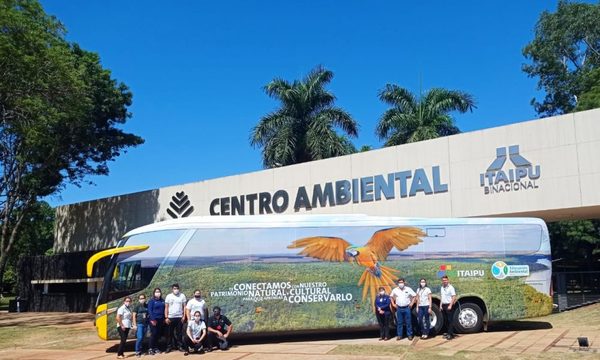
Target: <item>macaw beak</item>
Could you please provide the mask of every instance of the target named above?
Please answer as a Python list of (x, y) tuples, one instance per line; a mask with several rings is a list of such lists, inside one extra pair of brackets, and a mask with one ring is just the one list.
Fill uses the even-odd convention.
[(353, 258), (359, 255), (359, 252), (355, 249), (348, 249), (350, 250), (346, 250), (346, 254), (350, 257), (354, 257)]

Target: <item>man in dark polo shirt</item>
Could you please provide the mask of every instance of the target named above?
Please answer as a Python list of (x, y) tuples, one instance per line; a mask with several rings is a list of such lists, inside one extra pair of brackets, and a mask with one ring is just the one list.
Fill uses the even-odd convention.
[(213, 315), (208, 320), (208, 351), (210, 351), (215, 347), (225, 350), (229, 348), (228, 338), (234, 328), (231, 322), (226, 316), (222, 315), (220, 307), (216, 306), (213, 309)]

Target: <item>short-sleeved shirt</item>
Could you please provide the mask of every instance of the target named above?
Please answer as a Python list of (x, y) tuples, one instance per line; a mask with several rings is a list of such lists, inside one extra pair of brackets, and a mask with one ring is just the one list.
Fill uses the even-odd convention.
[(429, 287), (425, 287), (423, 288), (419, 288), (417, 291), (418, 301), (419, 301), (418, 305), (421, 306), (429, 306), (431, 305), (429, 301), (429, 295), (432, 294), (432, 293)]
[(441, 289), (441, 303), (444, 304), (450, 304), (452, 301), (452, 296), (456, 296), (455, 288), (451, 285), (449, 283), (447, 287), (442, 286)]
[(186, 309), (190, 310), (190, 316), (192, 319), (196, 311), (200, 311), (201, 317), (204, 321), (205, 312), (206, 308), (206, 304), (204, 299), (198, 300), (194, 298), (193, 298), (188, 301), (188, 302), (186, 306)]
[(183, 311), (186, 304), (187, 300), (184, 294), (180, 293), (176, 295), (172, 293), (167, 295), (165, 299), (165, 303), (169, 305), (168, 312), (168, 318), (179, 318), (183, 317)]
[(391, 296), (394, 297), (395, 295), (395, 301), (397, 306), (401, 307), (405, 307), (409, 305), (410, 304), (412, 299), (416, 294), (410, 287), (406, 286), (402, 289), (398, 287), (392, 290)]
[(217, 319), (213, 316), (210, 317), (208, 321), (208, 327), (218, 331), (225, 332), (227, 331), (227, 327), (233, 325), (230, 321), (226, 316), (222, 315), (221, 315), (219, 319)]
[(148, 314), (148, 309), (147, 304), (140, 304), (138, 303), (134, 309), (134, 313), (136, 313), (136, 323), (139, 324), (143, 324), (147, 322)]
[[(122, 325), (126, 328), (131, 328), (132, 326), (132, 312), (127, 306), (123, 305), (117, 309), (117, 315), (120, 315)], [(117, 327), (121, 326), (117, 322)]]
[(206, 324), (201, 320), (198, 324), (194, 321), (189, 321), (187, 327), (192, 330), (191, 331), (194, 340), (195, 339), (200, 338), (201, 335), (203, 330), (206, 330)]

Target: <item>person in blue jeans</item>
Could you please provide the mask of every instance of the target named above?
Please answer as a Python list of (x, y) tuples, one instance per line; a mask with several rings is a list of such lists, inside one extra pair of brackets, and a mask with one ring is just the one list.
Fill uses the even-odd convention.
[(417, 305), (418, 313), (417, 318), (419, 325), (421, 329), (421, 338), (426, 340), (429, 336), (430, 330), (430, 314), (432, 311), (432, 293), (430, 289), (427, 285), (426, 279), (422, 278), (420, 281), (420, 285), (417, 291)]
[(137, 329), (136, 333), (135, 354), (136, 357), (141, 357), (143, 350), (143, 343), (148, 327), (148, 306), (146, 303), (146, 298), (144, 294), (140, 294), (138, 297), (138, 303), (134, 310), (133, 315)]
[(401, 340), (403, 337), (405, 325), (408, 338), (411, 342), (413, 338), (411, 310), (416, 298), (416, 293), (409, 287), (405, 285), (405, 280), (401, 278), (397, 280), (398, 287), (394, 288), (391, 294), (393, 300), (392, 303), (396, 310), (397, 330), (397, 340)]
[(162, 293), (160, 288), (155, 288), (154, 290), (152, 299), (148, 302), (148, 318), (149, 318), (151, 334), (149, 354), (152, 355), (156, 354), (160, 354), (160, 350), (158, 348), (158, 341), (160, 337), (164, 325), (165, 315), (165, 303), (162, 297)]

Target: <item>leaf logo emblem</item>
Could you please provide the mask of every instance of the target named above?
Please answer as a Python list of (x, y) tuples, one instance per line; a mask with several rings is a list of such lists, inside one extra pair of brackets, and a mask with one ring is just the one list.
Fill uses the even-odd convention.
[(194, 208), (191, 204), (190, 200), (183, 190), (176, 193), (171, 199), (169, 204), (169, 208), (165, 211), (174, 219), (186, 217), (190, 215), (193, 212)]

